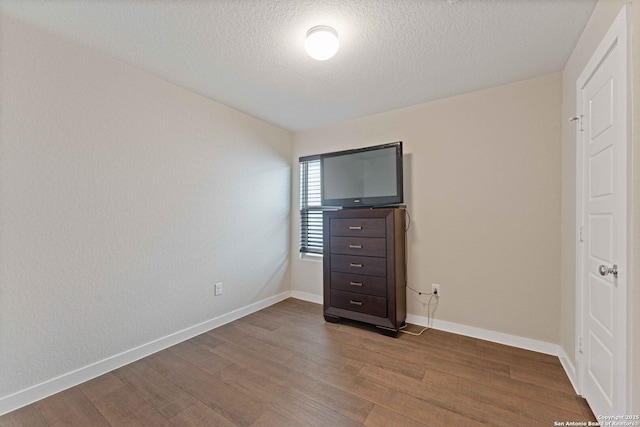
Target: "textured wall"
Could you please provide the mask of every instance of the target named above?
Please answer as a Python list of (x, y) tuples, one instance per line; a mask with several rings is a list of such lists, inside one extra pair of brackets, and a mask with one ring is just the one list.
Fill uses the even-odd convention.
[[(84, 48), (36, 30), (5, 15), (0, 15), (0, 306), (0, 393), (1, 397), (290, 289), (288, 267), (291, 133), (208, 100)], [(225, 282), (224, 295), (214, 298), (213, 285), (217, 281)]]
[[(368, 117), (325, 128), (294, 134), (293, 162), (300, 156), (400, 140), (404, 141), (405, 198), (412, 220), (408, 236), (409, 285), (429, 293), (432, 282), (441, 284), (442, 294), (436, 314), (437, 319), (552, 343), (560, 342), (560, 206), (561, 74), (547, 76)], [(294, 290), (319, 295), (323, 293), (321, 263), (299, 259), (297, 252), (292, 250), (292, 286)], [(425, 298), (408, 292), (408, 309), (409, 314), (426, 316)], [(293, 230), (297, 230), (298, 184), (294, 169), (292, 218)], [(292, 235), (292, 248), (297, 247), (297, 231)]]

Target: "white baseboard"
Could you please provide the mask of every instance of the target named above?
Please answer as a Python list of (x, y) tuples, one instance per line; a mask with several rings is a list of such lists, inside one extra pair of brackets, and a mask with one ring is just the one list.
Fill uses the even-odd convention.
[[(566, 363), (572, 368), (563, 350), (559, 345), (551, 343), (488, 330), (484, 329), (450, 322), (442, 321), (433, 319), (431, 327), (435, 329), (441, 330), (457, 334), (485, 340), (542, 353), (558, 356), (562, 360), (561, 355), (564, 355)], [(323, 304), (323, 299), (322, 295), (311, 294), (297, 291), (291, 291), (291, 297), (319, 304)], [(428, 326), (428, 321), (427, 317), (408, 314), (406, 322), (422, 326)], [(573, 383), (572, 373), (567, 372), (568, 374)]]
[[(431, 326), (435, 329), (480, 339), (542, 353), (556, 356), (560, 355), (561, 348), (559, 345), (542, 341), (517, 336), (475, 327), (444, 321), (434, 319)], [(428, 326), (428, 319), (425, 317), (408, 314), (406, 322), (423, 326)]]
[(296, 291), (291, 291), (291, 297), (301, 300), (310, 302), (322, 305), (323, 303), (323, 296), (304, 292)]
[(559, 356), (558, 356), (563, 367), (573, 387), (576, 394), (580, 395), (577, 385), (577, 373), (575, 368), (571, 360), (567, 355), (563, 348), (561, 346)]
[(0, 398), (0, 416), (30, 404), (54, 394), (92, 379), (157, 352), (238, 319), (277, 303), (291, 297), (291, 292), (287, 291), (276, 295), (206, 321), (105, 359), (9, 395)]

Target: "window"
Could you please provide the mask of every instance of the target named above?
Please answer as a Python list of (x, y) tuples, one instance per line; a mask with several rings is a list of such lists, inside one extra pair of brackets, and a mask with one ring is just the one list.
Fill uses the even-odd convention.
[(300, 253), (308, 253), (323, 254), (323, 221), (321, 203), (321, 184), (320, 157), (316, 156), (301, 157), (299, 160), (300, 168)]

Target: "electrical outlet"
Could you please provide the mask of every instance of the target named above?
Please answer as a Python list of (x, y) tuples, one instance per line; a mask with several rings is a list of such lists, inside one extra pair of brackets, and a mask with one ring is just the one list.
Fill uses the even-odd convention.
[(442, 296), (441, 295), (440, 284), (432, 284), (432, 293), (438, 297)]
[(216, 283), (215, 284), (214, 295), (217, 296), (221, 295), (222, 293), (223, 288), (223, 284), (220, 282)]

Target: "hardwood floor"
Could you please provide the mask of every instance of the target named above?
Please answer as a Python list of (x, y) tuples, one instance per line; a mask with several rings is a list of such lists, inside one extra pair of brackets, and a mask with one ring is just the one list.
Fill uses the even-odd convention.
[(402, 334), (396, 339), (383, 336), (370, 327), (349, 322), (334, 324), (324, 322), (321, 305), (289, 299), (275, 305), (1, 417), (0, 426), (119, 426), (138, 425), (161, 426), (402, 426), (553, 426), (555, 421), (596, 421), (585, 401), (576, 395), (557, 358), (546, 355), (430, 329), (418, 337)]

